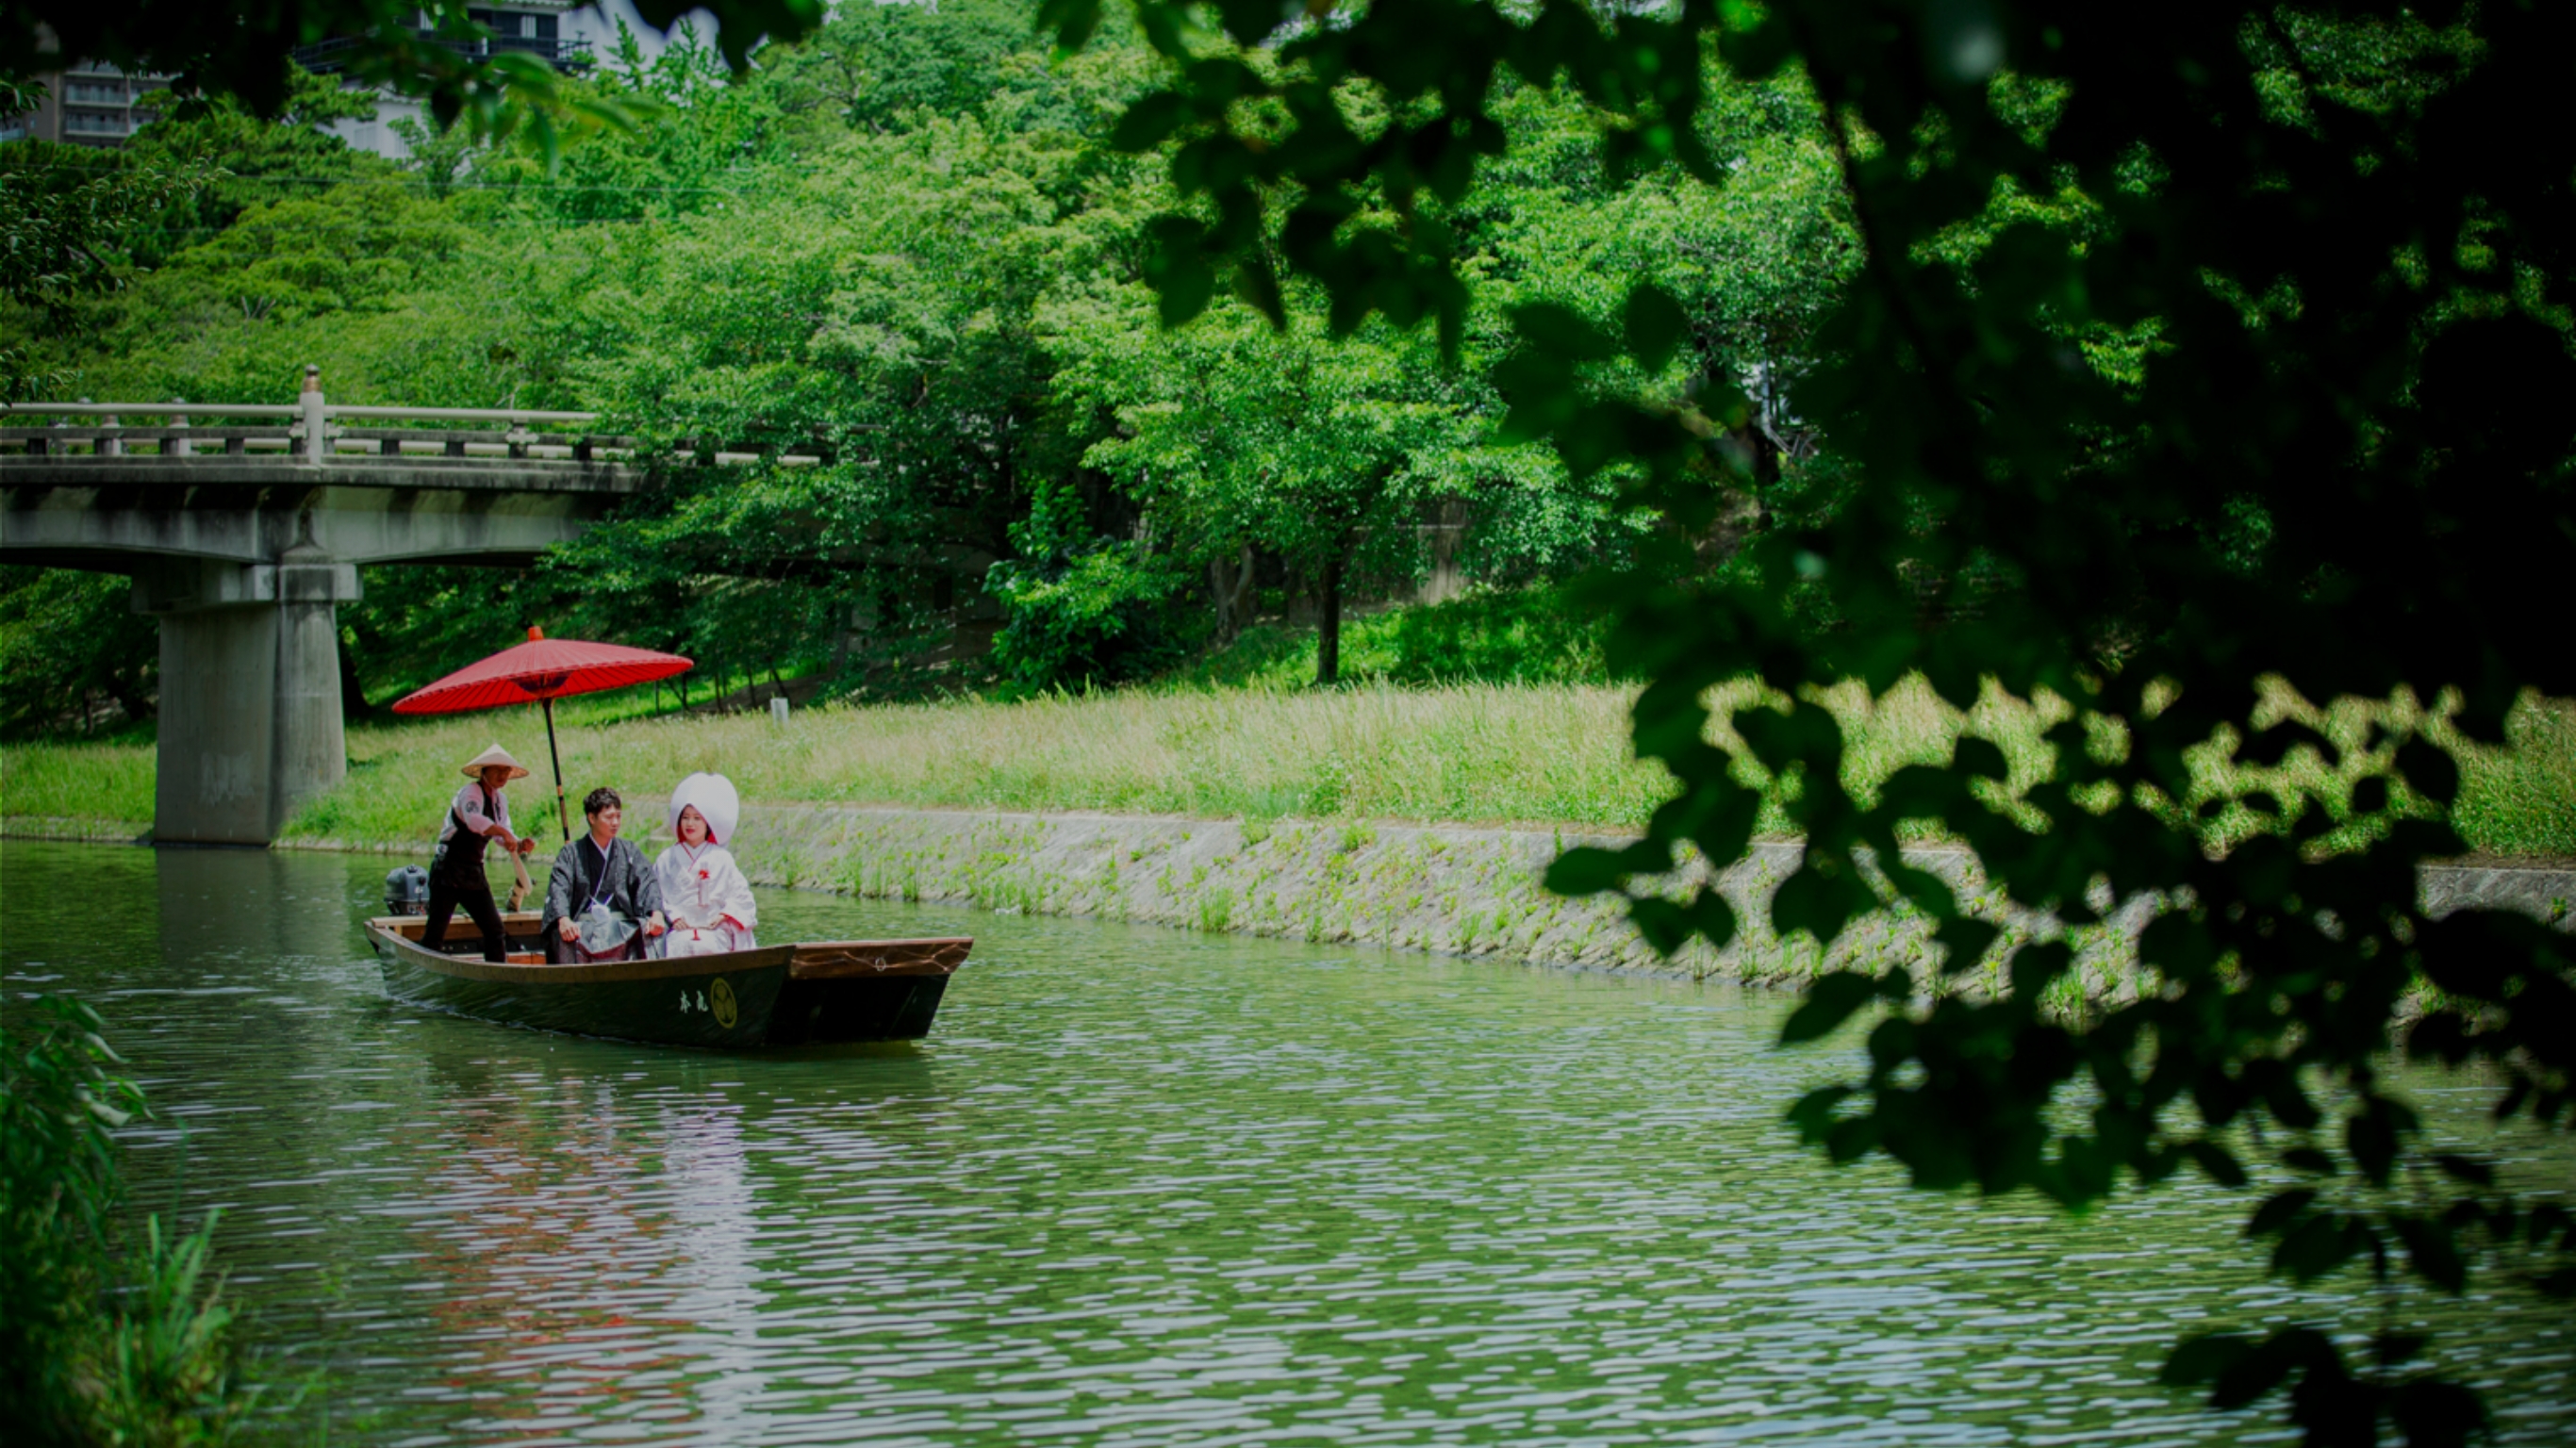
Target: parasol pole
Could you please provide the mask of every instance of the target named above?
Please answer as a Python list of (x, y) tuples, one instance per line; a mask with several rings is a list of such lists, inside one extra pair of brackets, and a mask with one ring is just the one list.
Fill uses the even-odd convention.
[(559, 826), (565, 843), (569, 842), (568, 812), (551, 705), (551, 695), (541, 700), (547, 727), (550, 759), (552, 763), (556, 786)]

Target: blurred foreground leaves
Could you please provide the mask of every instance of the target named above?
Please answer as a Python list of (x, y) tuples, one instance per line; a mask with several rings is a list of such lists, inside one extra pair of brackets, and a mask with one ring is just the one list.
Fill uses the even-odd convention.
[[(1613, 181), (1726, 192), (1735, 157), (1707, 142), (1711, 79), (1801, 78), (1817, 97), (1864, 264), (1807, 338), (1794, 406), (1848, 465), (1847, 487), (1803, 507), (1760, 507), (1778, 477), (1748, 438), (1778, 404), (1744, 368), (1666, 372), (1688, 312), (1650, 280), (1617, 297), (1530, 296), (1514, 315), (1520, 345), (1490, 369), (1518, 436), (1548, 439), (1575, 478), (1608, 477), (1656, 526), (1633, 567), (1600, 584), (1612, 667), (1644, 676), (1634, 740), (1677, 784), (1637, 847), (1569, 854), (1550, 876), (1564, 890), (1636, 889), (1636, 922), (1659, 943), (1732, 937), (1734, 912), (1712, 892), (1670, 901), (1646, 888), (1687, 847), (1721, 866), (1744, 853), (1754, 805), (1741, 765), (1785, 785), (1805, 856), (1771, 904), (1774, 928), (1831, 945), (1856, 918), (1902, 905), (1937, 922), (1938, 964), (1859, 963), (1816, 980), (1789, 1039), (1866, 1029), (1867, 1072), (1802, 1100), (1790, 1119), (1838, 1161), (1888, 1154), (1925, 1187), (2039, 1191), (2073, 1208), (2191, 1167), (2232, 1186), (2291, 1172), (2316, 1184), (2267, 1201), (2249, 1227), (2302, 1282), (2359, 1263), (2376, 1279), (2457, 1293), (2479, 1265), (2562, 1290), (2576, 1245), (2563, 1214), (2516, 1200), (2426, 1135), (2384, 1079), (2391, 1051), (2489, 1072), (2500, 1121), (2564, 1127), (2576, 1068), (2576, 953), (2566, 935), (2508, 914), (2421, 910), (2415, 867), (2465, 848), (2444, 819), (2459, 773), (2427, 729), (2496, 742), (2518, 697), (2576, 693), (2576, 655), (2559, 635), (2576, 558), (2570, 322), (2576, 133), (2553, 118), (2576, 15), (2539, 4), (2128, 8), (1970, 0), (1700, 0), (1631, 9), (1404, 0), (1290, 13), (1264, 0), (1144, 4), (1137, 26), (1173, 69), (1120, 123), (1126, 145), (1166, 144), (1183, 205), (1151, 226), (1163, 316), (1187, 321), (1226, 288), (1282, 325), (1296, 286), (1320, 288), (1336, 333), (1428, 325), (1452, 358), (1471, 352), (1458, 211), (1481, 168), (1514, 164), (1497, 109), (1521, 85), (1579, 93), (1602, 117), (1600, 164)], [(2261, 1341), (2198, 1339), (2167, 1373), (2237, 1407), (2282, 1387), (2309, 1443), (2455, 1442), (2481, 1420), (2465, 1387), (2394, 1340), (2362, 1354), (2298, 1326)], [(1879, 695), (1919, 678), (1961, 710), (1989, 689), (2055, 711), (2053, 775), (2008, 795), (2001, 752), (1969, 737), (1948, 764), (1902, 769), (1866, 802), (1844, 788), (1844, 736), (1819, 691), (1855, 679)], [(1938, 821), (2012, 902), (2074, 927), (2144, 904), (2135, 990), (2088, 995), (2062, 939), (2005, 940), (1895, 849), (1906, 821)], [(2306, 800), (2289, 784), (2196, 792), (2189, 758), (2344, 760), (2320, 733), (2262, 708), (2277, 696), (2385, 701), (2394, 720)], [(1070, 47), (1101, 22), (1097, 0), (1052, 0), (1043, 13)], [(2209, 822), (2252, 814), (2272, 826), (2224, 845)]]

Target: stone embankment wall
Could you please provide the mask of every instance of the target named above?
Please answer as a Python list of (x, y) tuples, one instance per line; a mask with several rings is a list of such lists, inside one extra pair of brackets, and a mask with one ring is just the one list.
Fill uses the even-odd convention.
[[(754, 882), (895, 899), (970, 902), (999, 911), (1073, 915), (1325, 942), (1365, 943), (1588, 969), (1758, 981), (1801, 977), (1844, 959), (1922, 958), (1929, 952), (1927, 922), (1901, 914), (1856, 924), (1827, 957), (1803, 938), (1784, 943), (1768, 929), (1768, 898), (1799, 857), (1796, 842), (1761, 842), (1716, 881), (1742, 922), (1737, 940), (1721, 953), (1697, 941), (1673, 958), (1660, 957), (1628, 923), (1619, 897), (1563, 898), (1539, 884), (1548, 862), (1572, 844), (1624, 845), (1630, 837), (1563, 830), (1292, 820), (1256, 822), (1151, 816), (919, 810), (821, 805), (747, 806), (735, 853)], [(2554, 863), (2429, 866), (2424, 873), (2424, 903), (2439, 912), (2469, 904), (2500, 905), (2564, 923), (2576, 905), (2576, 866)], [(1951, 880), (1971, 909), (2025, 940), (2060, 934), (2055, 921), (2007, 909), (1958, 849), (1909, 848), (1907, 861)], [(2135, 904), (2105, 924), (2062, 932), (2078, 949), (2088, 990), (2117, 989), (2128, 941), (2146, 916)], [(11, 835), (131, 840), (134, 830), (18, 817), (6, 822)], [(292, 847), (425, 855), (424, 841), (292, 841)], [(1703, 863), (1690, 860), (1659, 888), (1685, 894), (1708, 877)], [(629, 818), (659, 820), (661, 801), (635, 800)]]
[[(1796, 842), (1762, 842), (1716, 880), (1742, 922), (1736, 941), (1720, 953), (1696, 941), (1672, 959), (1659, 956), (1629, 924), (1618, 896), (1565, 899), (1539, 884), (1548, 862), (1572, 844), (1625, 845), (1630, 837), (1557, 830), (1293, 820), (1263, 822), (1088, 814), (1025, 814), (824, 806), (748, 807), (734, 853), (756, 883), (835, 889), (875, 898), (968, 901), (1001, 911), (1077, 915), (1324, 942), (1366, 943), (1582, 968), (1758, 981), (1803, 976), (1847, 958), (1926, 958), (1929, 922), (1903, 914), (1859, 923), (1826, 956), (1804, 937), (1784, 943), (1768, 928), (1768, 898), (1800, 858)], [(1906, 851), (1908, 862), (1948, 878), (1969, 906), (2021, 940), (2062, 934), (2078, 949), (2089, 989), (2111, 988), (2147, 911), (2137, 903), (2100, 925), (2061, 932), (2055, 921), (2007, 909), (1961, 850), (1926, 846)], [(2497, 903), (2563, 922), (2576, 902), (2576, 868), (2434, 866), (2426, 872), (2426, 899), (2435, 909)], [(1704, 863), (1692, 860), (1656, 885), (1665, 893), (1686, 894), (1708, 878)]]
[(12, 815), (0, 820), (0, 838), (111, 844), (150, 844), (150, 822), (113, 819)]

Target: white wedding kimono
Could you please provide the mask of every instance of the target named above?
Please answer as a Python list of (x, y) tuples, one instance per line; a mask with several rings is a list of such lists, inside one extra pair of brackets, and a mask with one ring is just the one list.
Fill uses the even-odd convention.
[(672, 845), (658, 857), (656, 868), (669, 925), (665, 955), (674, 958), (755, 948), (757, 909), (748, 883), (728, 850), (712, 841), (694, 848), (684, 843)]

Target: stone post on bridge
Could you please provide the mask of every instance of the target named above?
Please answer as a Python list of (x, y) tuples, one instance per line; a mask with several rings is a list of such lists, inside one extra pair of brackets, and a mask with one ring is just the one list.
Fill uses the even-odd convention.
[(318, 364), (307, 364), (303, 389), (299, 397), (299, 422), (295, 430), (300, 444), (299, 455), (303, 462), (317, 466), (329, 460), (333, 454), (326, 397), (321, 388)]
[(154, 837), (164, 843), (266, 845), (303, 801), (338, 784), (346, 770), (336, 619), (336, 604), (360, 597), (355, 565), (333, 562), (306, 537), (265, 566), (176, 559), (135, 577), (135, 608), (160, 619), (160, 720)]

